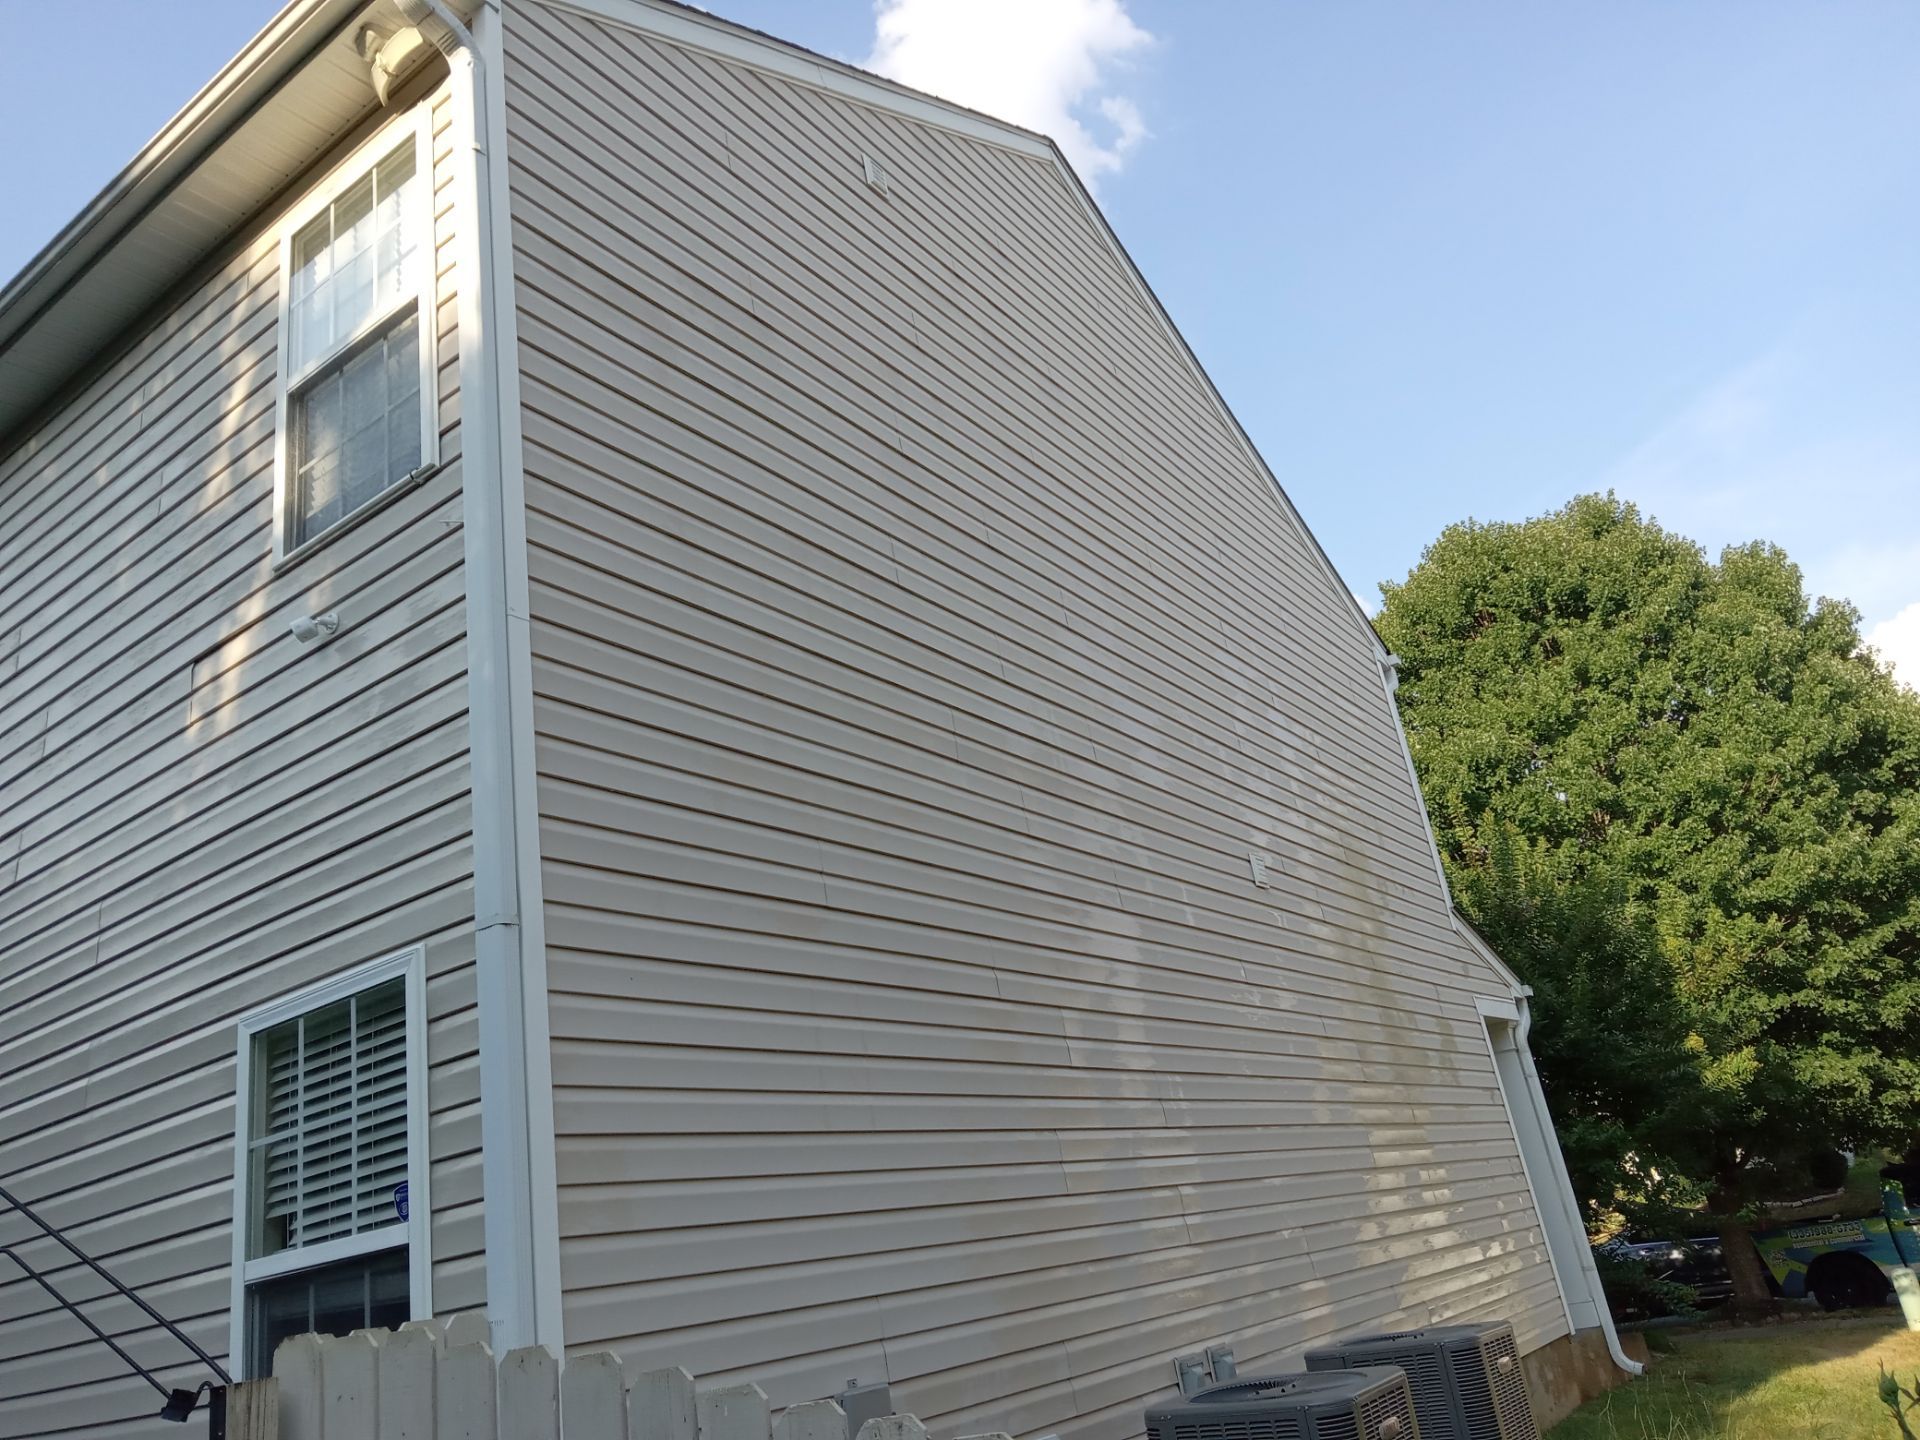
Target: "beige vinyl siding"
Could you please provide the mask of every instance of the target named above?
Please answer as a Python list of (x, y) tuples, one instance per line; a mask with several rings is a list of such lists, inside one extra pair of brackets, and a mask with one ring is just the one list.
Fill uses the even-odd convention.
[[(534, 678), (568, 1345), (758, 1380), (783, 1402), (882, 1377), (937, 1430), (1128, 1436), (1180, 1350), (1230, 1337), (1247, 1368), (1372, 1321), (1509, 1315), (1531, 1349), (1565, 1324), (1473, 999), (1503, 987), (1453, 931), (1372, 649), (1350, 601), (1252, 460), (1063, 176), (1047, 160), (918, 123), (563, 8), (524, 0), (508, 10), (507, 103), (533, 607)], [(888, 198), (862, 183), (863, 152), (892, 176)], [(1273, 857), (1273, 889), (1252, 886), (1248, 851)]]
[[(0, 1180), (218, 1356), (228, 1351), (236, 1017), (337, 972), (419, 942), (427, 945), (435, 1301), (452, 1310), (483, 1303), (457, 377), (449, 104), (437, 91), (433, 104), (442, 472), (276, 574), (271, 565), (277, 234), (268, 222), (179, 294), (127, 350), (0, 459)], [(0, 1436), (167, 1437), (151, 1391), (11, 1268), (0, 1273)], [(20, 1246), (140, 1360), (176, 1383), (205, 1379), (182, 1350), (44, 1241)], [(286, 629), (294, 617), (338, 607), (344, 628), (324, 649), (302, 650)], [(18, 1216), (0, 1215), (0, 1244), (32, 1233)]]

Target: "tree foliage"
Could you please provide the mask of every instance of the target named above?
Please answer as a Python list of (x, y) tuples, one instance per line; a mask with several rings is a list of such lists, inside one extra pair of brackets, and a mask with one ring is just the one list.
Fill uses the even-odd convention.
[(1658, 1157), (1712, 1191), (1716, 1209), (1731, 1216), (1763, 1190), (1770, 1162), (1834, 1145), (1903, 1144), (1920, 1125), (1920, 704), (1861, 646), (1857, 612), (1842, 601), (1808, 602), (1798, 570), (1778, 547), (1760, 543), (1728, 548), (1717, 561), (1610, 495), (1580, 497), (1556, 513), (1518, 524), (1461, 523), (1444, 532), (1402, 584), (1387, 586), (1378, 630), (1401, 659), (1399, 704), (1455, 893), (1536, 990), (1542, 1070), (1590, 1194), (1629, 1181), (1621, 1168)]
[(1709, 1162), (1700, 1145), (1699, 1109), (1704, 1078), (1702, 1057), (1691, 1044), (1691, 1025), (1677, 1001), (1674, 971), (1647, 916), (1634, 912), (1625, 882), (1602, 861), (1590, 863), (1530, 841), (1509, 825), (1492, 834), (1485, 864), (1451, 865), (1456, 899), (1491, 945), (1534, 989), (1531, 1043), (1577, 1196), (1662, 1229), (1678, 1209), (1703, 1197), (1689, 1179)]

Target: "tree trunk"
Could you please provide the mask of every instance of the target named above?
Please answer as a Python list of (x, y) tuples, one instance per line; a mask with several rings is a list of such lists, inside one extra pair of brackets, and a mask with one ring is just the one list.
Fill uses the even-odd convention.
[(1729, 1302), (1729, 1317), (1736, 1320), (1760, 1318), (1777, 1314), (1780, 1306), (1770, 1290), (1766, 1271), (1755, 1248), (1747, 1222), (1736, 1215), (1720, 1218), (1720, 1236), (1723, 1255), (1732, 1284), (1732, 1297)]

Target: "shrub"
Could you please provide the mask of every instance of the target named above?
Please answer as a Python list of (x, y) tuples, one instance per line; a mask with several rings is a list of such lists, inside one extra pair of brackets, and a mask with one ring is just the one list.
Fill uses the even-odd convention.
[(1650, 1318), (1670, 1315), (1690, 1318), (1699, 1314), (1696, 1291), (1690, 1286), (1655, 1276), (1644, 1261), (1597, 1249), (1594, 1253), (1595, 1265), (1613, 1315), (1618, 1319)]

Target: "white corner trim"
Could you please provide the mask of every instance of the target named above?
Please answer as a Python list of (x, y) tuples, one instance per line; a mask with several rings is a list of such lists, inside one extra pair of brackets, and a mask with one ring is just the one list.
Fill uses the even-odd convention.
[[(433, 1316), (428, 1091), (425, 948), (417, 945), (297, 990), (240, 1018), (236, 1027), (234, 1173), (228, 1367), (236, 1380), (250, 1379), (246, 1327), (247, 1283), (389, 1247), (403, 1235), (409, 1250), (409, 1299), (411, 1319), (427, 1319)], [(248, 1261), (247, 1244), (250, 1216), (251, 1061), (254, 1037), (260, 1032), (398, 977), (404, 979), (408, 1104), (408, 1218), (402, 1223), (324, 1244), (287, 1251), (266, 1261)]]
[[(469, 31), (453, 26), (453, 142), (457, 168), (455, 280), (459, 318), (462, 401), (462, 471), (468, 640), (469, 743), (472, 810), (487, 1314), (495, 1353), (538, 1344), (563, 1353), (549, 1026), (532, 723), (532, 691), (523, 472), (521, 459), (499, 6), (486, 0)], [(425, 0), (438, 13), (444, 0)]]
[(1585, 1243), (1585, 1227), (1553, 1121), (1530, 1049), (1531, 1009), (1524, 995), (1518, 1002), (1521, 1018), (1513, 1033), (1514, 1052), (1524, 1078), (1525, 1098), (1547, 1143), (1547, 1167), (1555, 1203), (1562, 1207), (1577, 1243), (1573, 1247), (1581, 1282), (1594, 1311), (1611, 1357), (1616, 1366), (1631, 1376), (1642, 1373), (1645, 1367), (1624, 1353), (1590, 1246)]
[(1041, 136), (977, 112), (898, 85), (879, 76), (813, 54), (797, 46), (735, 26), (719, 18), (678, 6), (669, 8), (649, 0), (539, 0), (550, 8), (570, 11), (787, 78), (870, 107), (901, 115), (1032, 157), (1044, 158), (1054, 153), (1051, 144)]
[(489, 233), (493, 238), (484, 322), (494, 339), (499, 488), (502, 496), (508, 657), (507, 672), (516, 853), (521, 909), (521, 1009), (524, 1017), (531, 1236), (535, 1276), (535, 1341), (563, 1354), (563, 1293), (561, 1284), (556, 1143), (552, 1083), (548, 979), (533, 703), (531, 621), (515, 272), (511, 225), (502, 8), (498, 0), (486, 0), (474, 18), (474, 33), (490, 76), (498, 78), (485, 90), (484, 145), (492, 160), (488, 167)]

